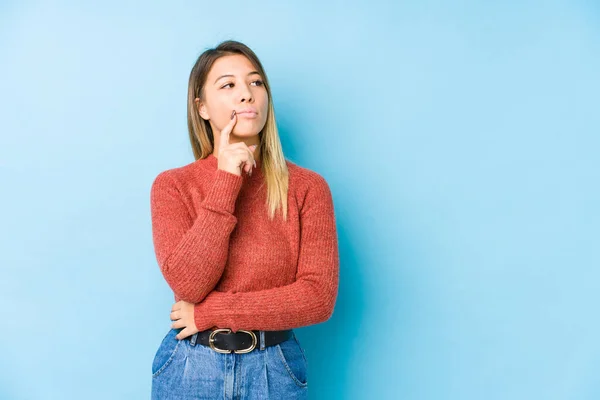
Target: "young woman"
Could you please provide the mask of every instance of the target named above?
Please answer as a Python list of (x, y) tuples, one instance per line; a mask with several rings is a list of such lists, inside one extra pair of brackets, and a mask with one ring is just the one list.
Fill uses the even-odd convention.
[(327, 183), (321, 175), (284, 158), (276, 124), (270, 87), (263, 67), (253, 51), (240, 42), (226, 41), (201, 54), (192, 69), (189, 80), (187, 108), (188, 130), (195, 161), (184, 166), (163, 171), (154, 180), (151, 190), (152, 234), (158, 266), (176, 298), (169, 318), (174, 322), (157, 350), (152, 367), (152, 399), (290, 399), (307, 397), (307, 359), (293, 329), (326, 321), (332, 315), (337, 296), (339, 268), (338, 243), (332, 196)]

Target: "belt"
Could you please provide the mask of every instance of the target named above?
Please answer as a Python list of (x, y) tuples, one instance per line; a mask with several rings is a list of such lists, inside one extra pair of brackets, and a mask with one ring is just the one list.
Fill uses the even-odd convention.
[(248, 331), (241, 329), (234, 333), (228, 328), (219, 328), (219, 329), (200, 331), (183, 339), (190, 340), (192, 347), (197, 343), (208, 346), (215, 351), (221, 353), (247, 353), (252, 351), (256, 348), (260, 349), (280, 343), (292, 337), (293, 333), (293, 329), (274, 331), (264, 331), (264, 344), (259, 330)]

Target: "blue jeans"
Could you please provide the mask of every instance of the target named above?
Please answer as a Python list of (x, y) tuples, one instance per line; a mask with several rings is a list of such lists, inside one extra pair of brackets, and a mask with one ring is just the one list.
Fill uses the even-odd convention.
[(276, 345), (254, 349), (248, 353), (219, 353), (199, 343), (192, 344), (190, 340), (177, 340), (175, 336), (183, 329), (170, 329), (163, 339), (155, 355), (152, 365), (152, 381), (151, 400), (224, 399), (238, 400), (247, 399), (308, 399), (307, 374), (307, 362), (304, 351), (294, 333), (291, 338)]

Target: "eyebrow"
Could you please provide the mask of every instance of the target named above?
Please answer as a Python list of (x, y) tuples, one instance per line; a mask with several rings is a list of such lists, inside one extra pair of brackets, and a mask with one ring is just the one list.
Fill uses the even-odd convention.
[[(234, 75), (228, 74), (227, 75), (223, 75), (217, 78), (214, 83), (216, 84), (219, 80), (225, 77), (234, 77)], [(259, 75), (260, 77), (260, 73), (257, 71), (253, 71), (247, 74), (247, 76), (249, 76), (255, 74)]]

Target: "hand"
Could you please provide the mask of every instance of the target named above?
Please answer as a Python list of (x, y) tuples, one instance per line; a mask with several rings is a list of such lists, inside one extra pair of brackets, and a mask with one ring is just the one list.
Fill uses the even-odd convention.
[(228, 124), (221, 132), (218, 153), (218, 168), (240, 176), (242, 169), (250, 175), (252, 174), (252, 168), (257, 165), (255, 164), (253, 151), (256, 149), (257, 145), (248, 146), (243, 142), (238, 142), (231, 144), (229, 140), (230, 135), (237, 121), (237, 116), (234, 109), (232, 115), (232, 119)]
[(200, 331), (196, 327), (194, 317), (194, 303), (189, 303), (182, 300), (177, 302), (172, 306), (172, 310), (170, 314), (170, 319), (176, 321), (171, 324), (171, 328), (178, 329), (185, 328), (175, 336), (179, 340), (183, 339)]

